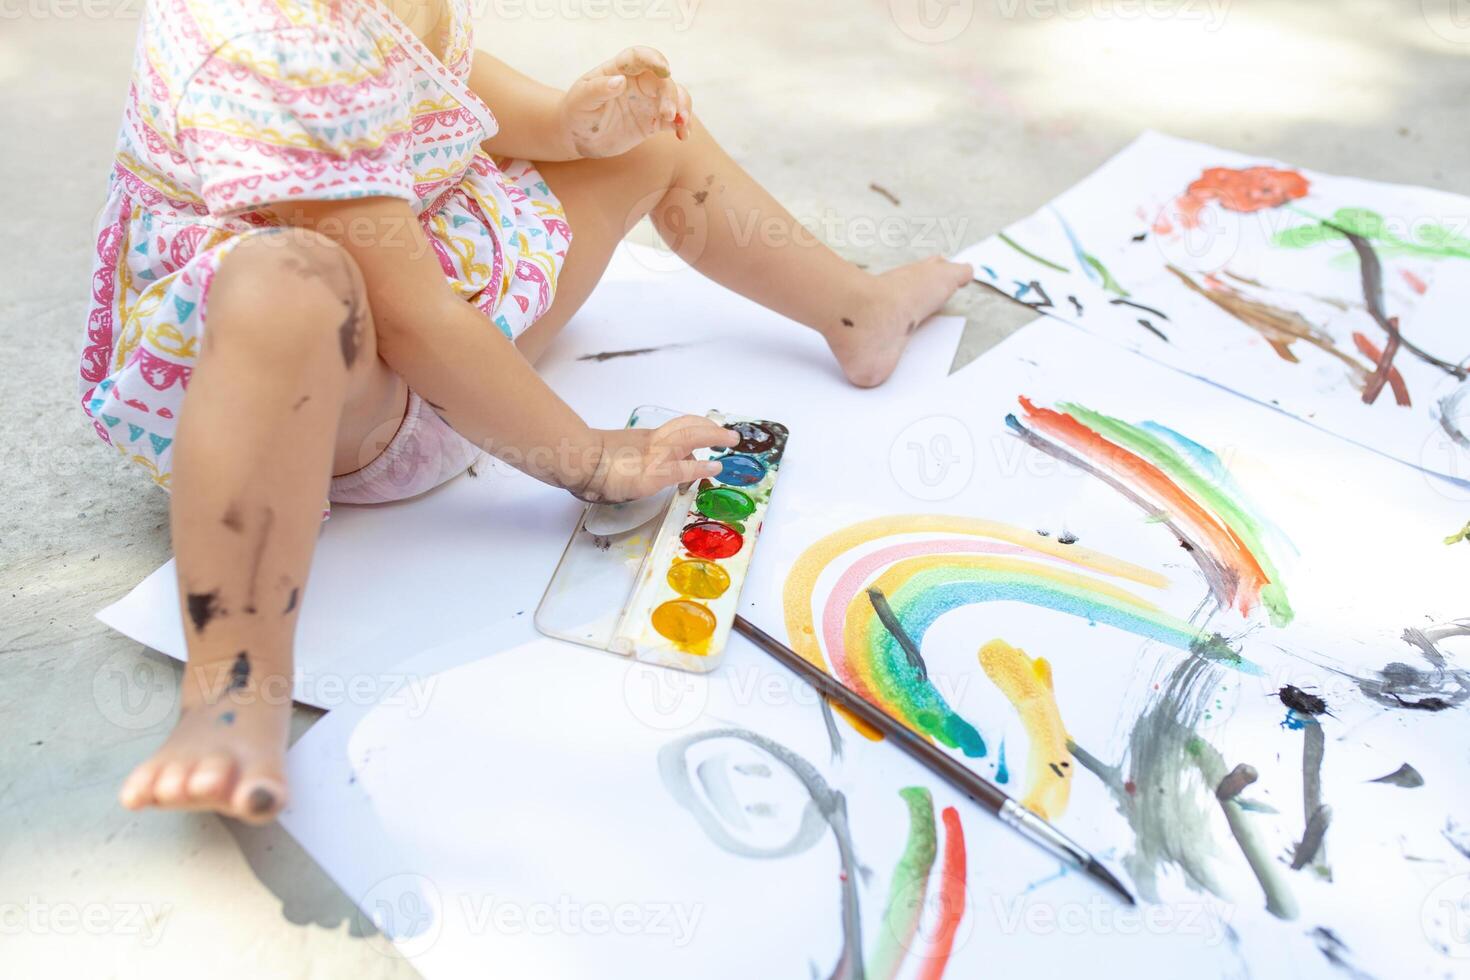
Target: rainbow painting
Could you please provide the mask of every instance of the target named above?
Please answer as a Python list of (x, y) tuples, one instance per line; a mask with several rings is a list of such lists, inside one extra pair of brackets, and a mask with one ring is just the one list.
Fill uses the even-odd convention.
[[(786, 626), (794, 650), (912, 729), (971, 757), (985, 757), (988, 748), (979, 730), (951, 707), (929, 678), (920, 651), (925, 633), (943, 614), (967, 605), (996, 601), (1019, 602), (1112, 627), (1252, 674), (1260, 671), (1218, 637), (1207, 635), (1117, 582), (1158, 589), (1169, 584), (1159, 573), (1074, 544), (1066, 545), (1031, 531), (985, 520), (947, 515), (899, 515), (856, 523), (816, 541), (799, 556), (785, 582), (783, 598)], [(831, 585), (824, 595), (817, 595), (818, 582)]]
[(1024, 418), (1008, 414), (1006, 424), (1030, 446), (1097, 477), (1146, 511), (1150, 518), (1166, 525), (1197, 564), (1220, 608), (1236, 608), (1243, 616), (1264, 605), (1274, 626), (1283, 626), (1294, 618), (1286, 591), (1266, 545), (1269, 540), (1279, 548), (1290, 547), (1279, 531), (1256, 511), (1217, 453), (1174, 430), (1152, 421), (1129, 423), (1066, 401), (1055, 408), (1040, 408), (1023, 395), (1019, 400)]

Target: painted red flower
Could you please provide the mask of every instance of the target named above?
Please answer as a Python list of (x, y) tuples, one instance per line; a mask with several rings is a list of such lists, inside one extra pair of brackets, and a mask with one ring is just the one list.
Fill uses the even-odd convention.
[(1197, 227), (1199, 211), (1209, 202), (1215, 201), (1228, 210), (1247, 213), (1280, 206), (1290, 201), (1306, 196), (1309, 191), (1309, 183), (1300, 173), (1264, 166), (1240, 169), (1218, 167), (1205, 170), (1200, 178), (1191, 183), (1176, 203), (1180, 221), (1187, 227)]

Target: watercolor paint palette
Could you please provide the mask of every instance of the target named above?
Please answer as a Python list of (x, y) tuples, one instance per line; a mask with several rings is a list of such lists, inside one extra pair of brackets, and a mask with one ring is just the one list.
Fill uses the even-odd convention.
[[(707, 673), (719, 664), (737, 609), (738, 599), (787, 444), (789, 431), (778, 422), (710, 412), (708, 418), (739, 433), (740, 442), (730, 449), (695, 453), (722, 464), (718, 476), (647, 500), (621, 504), (590, 504), (584, 511), (535, 615), (536, 627), (543, 634), (656, 665)], [(634, 411), (628, 426), (654, 428), (682, 413), (647, 405)]]

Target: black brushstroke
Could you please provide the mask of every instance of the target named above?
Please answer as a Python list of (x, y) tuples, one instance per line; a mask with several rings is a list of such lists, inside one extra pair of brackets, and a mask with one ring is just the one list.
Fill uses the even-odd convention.
[(1109, 300), (1110, 305), (1121, 306), (1125, 306), (1145, 312), (1165, 321), (1170, 323), (1170, 317), (1162, 311), (1147, 305), (1123, 298), (1114, 298)]
[[(1353, 248), (1359, 259), (1364, 299), (1369, 315), (1387, 336), (1389, 346), (1401, 346), (1425, 362), (1442, 370), (1461, 380), (1465, 380), (1470, 374), (1465, 367), (1436, 358), (1403, 337), (1398, 327), (1397, 317), (1391, 318), (1386, 315), (1383, 300), (1381, 264), (1370, 242), (1363, 237), (1331, 222), (1324, 221), (1323, 225), (1341, 234)], [(1384, 357), (1376, 374), (1382, 374), (1385, 381), (1392, 359), (1386, 346)]]
[(1148, 235), (1148, 231), (1144, 231), (1132, 236), (1130, 240), (1135, 243), (1140, 243), (1146, 240)]
[(248, 684), (251, 674), (251, 667), (248, 652), (243, 650), (238, 653), (230, 669), (230, 679), (226, 690), (232, 692), (244, 689)]
[(1424, 630), (1408, 628), (1401, 635), (1401, 639), (1417, 649), (1430, 666), (1427, 671), (1401, 662), (1389, 663), (1377, 673), (1377, 678), (1362, 678), (1349, 675), (1364, 695), (1379, 704), (1390, 708), (1436, 712), (1459, 706), (1470, 698), (1470, 672), (1450, 667), (1436, 643), (1438, 639), (1470, 631), (1470, 627), (1456, 623)]
[(261, 526), (252, 557), (247, 598), (244, 609), (247, 614), (254, 614), (256, 610), (256, 601), (257, 585), (264, 554), (268, 541), (274, 518), (273, 509), (267, 506), (262, 509)]
[(1310, 694), (1292, 685), (1288, 685), (1279, 689), (1278, 697), (1285, 706), (1299, 713), (1313, 717), (1328, 713), (1328, 708), (1324, 699), (1318, 696)]
[(1170, 343), (1168, 336), (1161, 330), (1145, 318), (1138, 318), (1137, 323), (1166, 343)]
[(289, 614), (296, 608), (299, 596), (299, 587), (293, 587), (289, 595), (287, 604), (282, 614), (285, 615)]
[(1332, 930), (1324, 926), (1318, 926), (1310, 933), (1318, 949), (1331, 965), (1342, 970), (1353, 980), (1374, 980), (1373, 976), (1361, 970), (1348, 959), (1350, 949)]
[(846, 317), (842, 317), (841, 320), (842, 325), (850, 328), (855, 326), (854, 321)]
[(1068, 295), (1067, 298), (1069, 302), (1073, 305), (1077, 316), (1081, 316), (1084, 311), (1083, 305), (1080, 302), (1074, 295)]
[(1033, 291), (1040, 297), (1039, 301), (1033, 304), (1024, 304), (1032, 306), (1035, 309), (1047, 309), (1054, 308), (1053, 302), (1039, 281), (1033, 280), (1025, 284), (1029, 291)]
[(651, 347), (645, 348), (602, 352), (578, 356), (577, 361), (587, 361), (599, 363), (619, 358), (645, 355), (663, 349), (663, 347)]
[(190, 619), (194, 626), (196, 632), (202, 633), (209, 622), (224, 612), (218, 603), (219, 595), (218, 589), (207, 593), (189, 593), (186, 597), (186, 606)]
[(1396, 770), (1383, 776), (1370, 780), (1368, 782), (1387, 784), (1405, 788), (1417, 788), (1424, 785), (1424, 779), (1417, 769), (1408, 763), (1404, 763)]
[(928, 680), (927, 668), (918, 647), (904, 629), (890, 606), (884, 593), (876, 587), (870, 587), (867, 591), (868, 596), (880, 621), (903, 651), (909, 664), (916, 672), (921, 680)]
[(1058, 544), (1069, 545), (1075, 544), (1079, 541), (1079, 537), (1075, 534), (1069, 531), (1065, 531), (1057, 537)]

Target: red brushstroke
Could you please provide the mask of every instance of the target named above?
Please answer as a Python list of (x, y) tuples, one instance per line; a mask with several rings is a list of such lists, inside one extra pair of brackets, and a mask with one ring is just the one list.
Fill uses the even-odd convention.
[(1243, 615), (1250, 613), (1269, 578), (1249, 550), (1230, 527), (1217, 520), (1157, 466), (1109, 440), (1069, 415), (1050, 409), (1039, 408), (1022, 395), (1019, 399), (1029, 421), (1035, 429), (1076, 451), (1097, 465), (1113, 470), (1141, 489), (1152, 494), (1170, 511), (1196, 531), (1200, 545), (1206, 548), (1220, 566), (1235, 575), (1232, 602)]
[(1248, 213), (1281, 206), (1289, 201), (1306, 196), (1309, 190), (1309, 182), (1298, 172), (1262, 166), (1240, 169), (1218, 167), (1206, 169), (1199, 178), (1190, 184), (1183, 195), (1176, 200), (1176, 208), (1181, 224), (1187, 228), (1198, 227), (1199, 213), (1209, 201), (1216, 201), (1227, 210)]
[[(1411, 399), (1404, 380), (1399, 370), (1391, 364), (1385, 374), (1388, 383), (1394, 394), (1396, 404), (1405, 407), (1412, 407)], [(1381, 350), (1368, 338), (1360, 332), (1354, 332), (1352, 336), (1358, 351), (1381, 367), (1385, 358), (1385, 350)], [(1365, 388), (1364, 401), (1371, 404), (1369, 397), (1369, 389)], [(1377, 390), (1373, 390), (1372, 395), (1376, 398)]]
[(1428, 286), (1422, 279), (1407, 269), (1400, 270), (1401, 276), (1409, 287), (1417, 294), (1422, 296), (1427, 292)]
[(966, 900), (967, 863), (963, 827), (955, 807), (945, 807), (941, 815), (945, 830), (945, 838), (939, 892), (939, 920), (923, 966), (917, 974), (918, 980), (940, 980), (948, 964), (959, 925), (964, 915)]

